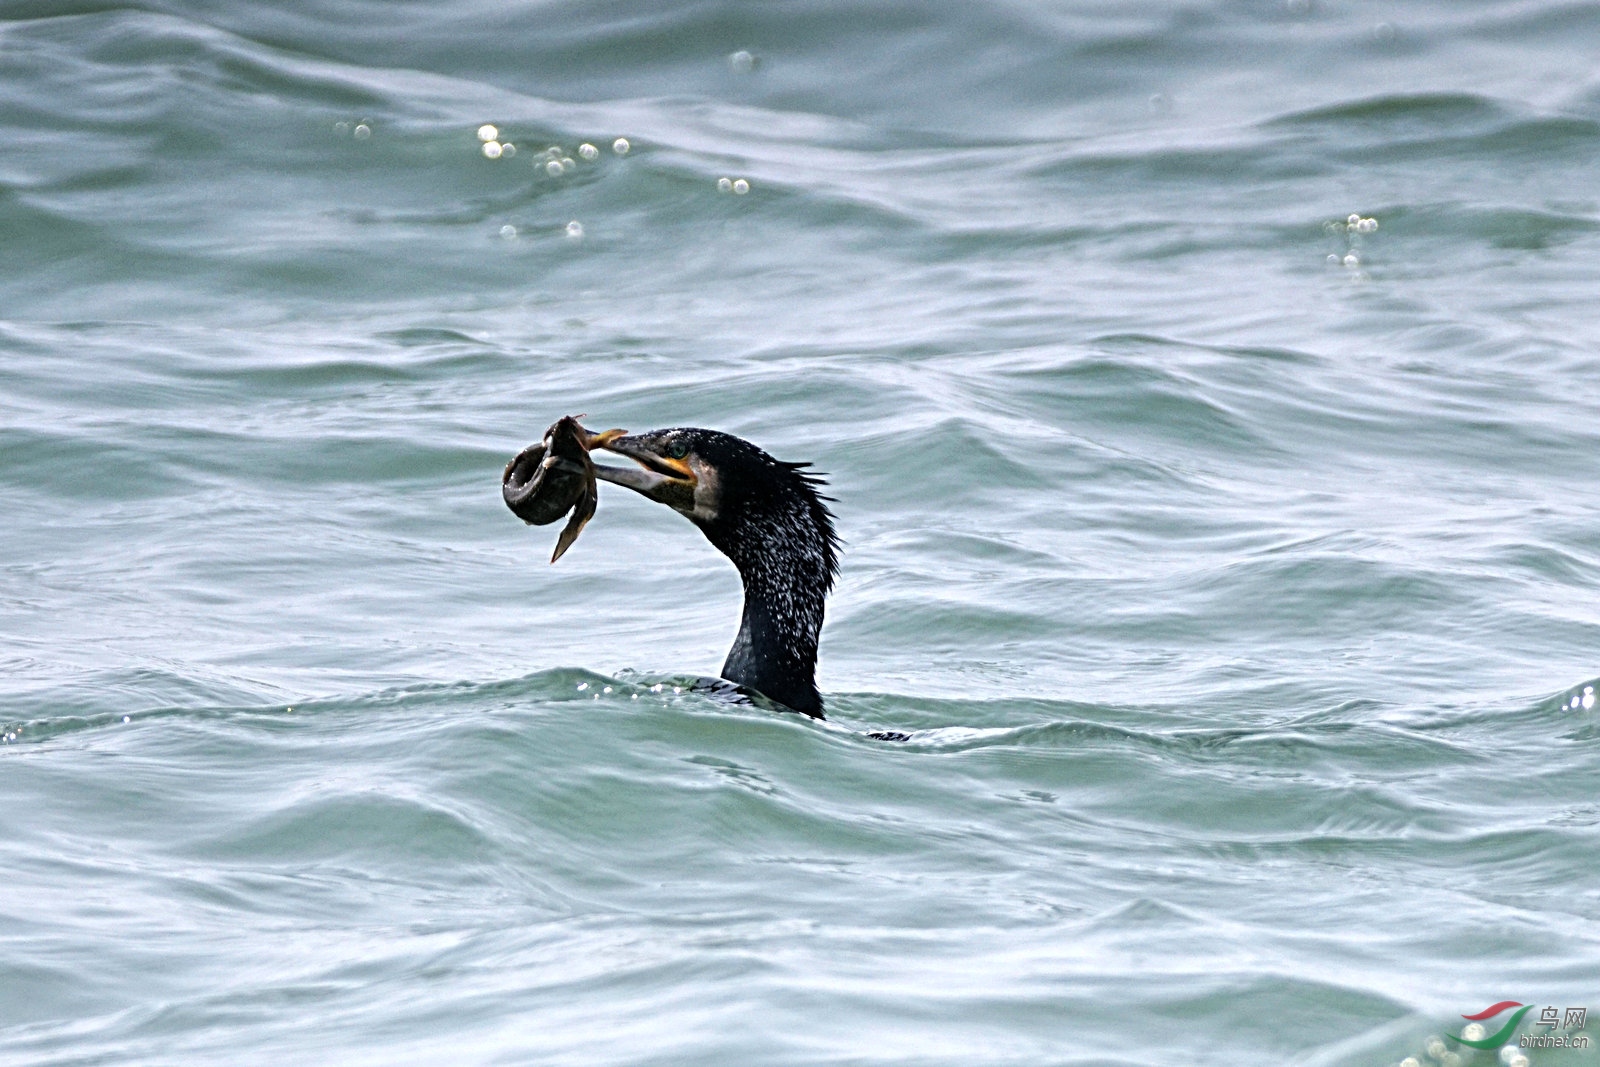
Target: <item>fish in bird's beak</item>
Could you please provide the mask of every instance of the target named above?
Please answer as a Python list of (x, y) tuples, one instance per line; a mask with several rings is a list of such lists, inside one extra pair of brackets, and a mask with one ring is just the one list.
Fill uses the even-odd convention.
[(520, 518), (532, 525), (550, 524), (570, 512), (570, 519), (560, 535), (551, 560), (552, 564), (572, 545), (597, 509), (596, 469), (589, 457), (589, 449), (605, 446), (626, 434), (618, 428), (595, 434), (582, 427), (575, 417), (567, 416), (552, 424), (541, 442), (528, 447), (511, 460), (502, 476), (502, 494), (506, 505)]
[(600, 445), (605, 450), (633, 459), (640, 465), (638, 469), (595, 465), (593, 474), (600, 479), (632, 489), (653, 500), (663, 503), (687, 514), (694, 512), (696, 491), (701, 481), (691, 446), (681, 431), (665, 430), (633, 435), (620, 435)]

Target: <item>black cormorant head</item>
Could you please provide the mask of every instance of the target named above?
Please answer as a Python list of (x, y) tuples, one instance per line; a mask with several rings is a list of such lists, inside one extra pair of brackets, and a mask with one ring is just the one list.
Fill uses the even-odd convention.
[(806, 471), (808, 464), (780, 461), (742, 438), (711, 430), (679, 427), (614, 438), (600, 446), (637, 461), (642, 469), (632, 470), (596, 465), (596, 477), (630, 488), (679, 512), (696, 524), (742, 571), (756, 563), (752, 552), (782, 553), (795, 563), (808, 556), (808, 577), (821, 580), (820, 593), (830, 589), (837, 566), (837, 540), (819, 477)]
[(597, 478), (628, 487), (655, 501), (665, 504), (701, 525), (715, 521), (719, 513), (722, 480), (719, 473), (737, 446), (760, 452), (742, 440), (717, 432), (693, 428), (674, 428), (618, 437), (600, 446), (636, 461), (641, 469), (626, 469), (596, 465)]

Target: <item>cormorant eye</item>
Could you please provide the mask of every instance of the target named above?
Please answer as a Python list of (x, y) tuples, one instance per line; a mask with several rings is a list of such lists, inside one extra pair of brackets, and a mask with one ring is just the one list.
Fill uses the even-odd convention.
[(668, 445), (666, 452), (669, 457), (675, 459), (682, 459), (689, 453), (689, 444), (685, 441), (680, 439), (672, 442)]

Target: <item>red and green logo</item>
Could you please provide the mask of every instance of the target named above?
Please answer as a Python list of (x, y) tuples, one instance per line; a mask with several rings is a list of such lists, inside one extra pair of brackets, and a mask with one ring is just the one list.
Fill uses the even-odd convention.
[[(1451, 1039), (1467, 1047), (1483, 1050), (1497, 1049), (1508, 1043), (1525, 1015), (1532, 1009), (1532, 1005), (1526, 1005), (1512, 1001), (1501, 1001), (1477, 1013), (1461, 1016), (1472, 1024), (1463, 1028), (1461, 1035)], [(1498, 1031), (1485, 1036), (1487, 1029), (1482, 1023), (1512, 1008), (1517, 1009)]]

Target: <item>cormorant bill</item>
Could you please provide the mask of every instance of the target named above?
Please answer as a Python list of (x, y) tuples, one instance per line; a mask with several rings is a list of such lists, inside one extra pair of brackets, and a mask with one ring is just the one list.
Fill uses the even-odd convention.
[(749, 442), (729, 434), (697, 428), (672, 428), (613, 438), (599, 446), (637, 461), (642, 470), (595, 465), (595, 477), (626, 487), (673, 508), (700, 528), (711, 543), (734, 563), (744, 583), (744, 605), (740, 629), (720, 676), (812, 717), (824, 718), (822, 701), (815, 684), (815, 664), (826, 595), (831, 589), (838, 569), (838, 542), (831, 515), (818, 488), (826, 483), (802, 464), (779, 461)]

